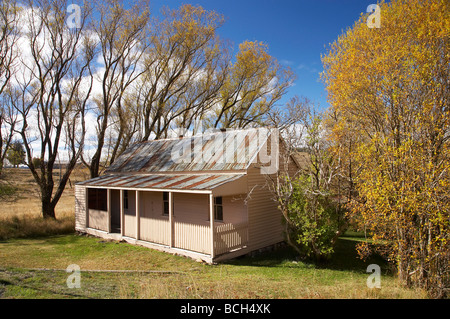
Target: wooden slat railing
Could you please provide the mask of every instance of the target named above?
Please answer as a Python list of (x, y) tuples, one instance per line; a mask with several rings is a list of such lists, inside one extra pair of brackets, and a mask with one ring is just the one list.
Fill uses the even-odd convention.
[(243, 248), (248, 244), (248, 222), (237, 224), (226, 224), (215, 226), (214, 245), (214, 249), (215, 255), (219, 255), (225, 253), (238, 249)]

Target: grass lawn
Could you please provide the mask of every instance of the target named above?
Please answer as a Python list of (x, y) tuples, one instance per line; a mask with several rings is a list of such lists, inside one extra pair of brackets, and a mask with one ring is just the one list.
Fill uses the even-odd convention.
[[(292, 250), (288, 247), (252, 258), (246, 257), (216, 265), (206, 265), (187, 258), (168, 254), (129, 244), (103, 240), (96, 238), (71, 234), (30, 239), (11, 239), (0, 242), (0, 298), (184, 298), (227, 298), (267, 298), (405, 298), (427, 298), (424, 292), (401, 287), (381, 259), (375, 259), (365, 262), (357, 259), (354, 249), (355, 240), (350, 239), (340, 239), (334, 259), (327, 264), (318, 265), (297, 261)], [(377, 263), (382, 267), (381, 289), (368, 289), (365, 283), (369, 275), (365, 270), (370, 263)], [(64, 271), (70, 264), (78, 264), (81, 269), (81, 288), (68, 288), (66, 282), (69, 274)], [(133, 270), (129, 272), (108, 272), (112, 270)], [(87, 270), (104, 270), (93, 272)]]

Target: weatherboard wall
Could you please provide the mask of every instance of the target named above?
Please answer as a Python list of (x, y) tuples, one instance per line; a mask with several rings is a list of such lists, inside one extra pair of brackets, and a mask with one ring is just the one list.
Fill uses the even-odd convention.
[(252, 166), (248, 171), (248, 194), (249, 198), (248, 202), (249, 248), (250, 251), (266, 247), (283, 241), (282, 215), (278, 208), (268, 187), (265, 175), (261, 174), (259, 167)]
[(86, 218), (87, 214), (86, 209), (87, 209), (86, 204), (86, 191), (85, 187), (77, 185), (75, 185), (75, 192), (74, 190), (75, 196), (75, 229), (78, 231), (83, 231), (85, 230), (87, 225), (86, 222)]

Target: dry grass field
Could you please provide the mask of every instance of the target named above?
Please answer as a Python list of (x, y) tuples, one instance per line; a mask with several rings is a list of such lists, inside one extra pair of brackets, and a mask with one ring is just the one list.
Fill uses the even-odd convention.
[[(28, 169), (22, 168), (5, 168), (0, 179), (0, 239), (4, 239), (12, 237), (25, 237), (45, 235), (56, 233), (74, 232), (74, 186), (76, 182), (88, 179), (88, 172), (82, 168), (78, 168), (73, 172), (64, 192), (56, 207), (56, 215), (57, 221), (43, 221), (41, 213), (41, 206), (38, 187), (33, 177)], [(57, 182), (59, 177), (59, 170), (55, 170), (54, 175), (55, 182)]]

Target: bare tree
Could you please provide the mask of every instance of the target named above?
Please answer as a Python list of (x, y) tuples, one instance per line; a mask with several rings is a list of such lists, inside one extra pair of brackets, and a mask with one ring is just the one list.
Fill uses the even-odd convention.
[(145, 74), (138, 88), (138, 100), (143, 111), (143, 133), (142, 140), (155, 139), (166, 137), (172, 124), (187, 128), (192, 124), (195, 119), (200, 119), (214, 104), (224, 81), (229, 59), (228, 45), (217, 36), (216, 31), (222, 24), (224, 20), (222, 16), (213, 11), (208, 11), (199, 6), (185, 5), (176, 10), (164, 9), (163, 14), (163, 19), (155, 24), (150, 50), (145, 60)]
[(15, 132), (15, 128), (18, 121), (18, 114), (15, 108), (13, 107), (14, 103), (14, 99), (18, 99), (14, 92), (10, 88), (9, 87), (0, 94), (0, 134), (0, 176), (1, 174), (4, 161), (7, 155), (7, 152), (12, 142)]
[(140, 76), (143, 71), (139, 66), (138, 62), (143, 56), (147, 43), (146, 34), (150, 20), (148, 0), (136, 1), (130, 9), (126, 9), (120, 0), (110, 0), (105, 4), (99, 1), (95, 1), (100, 19), (93, 24), (94, 33), (99, 42), (100, 60), (103, 65), (96, 74), (101, 87), (101, 93), (95, 97), (97, 121), (97, 133), (95, 151), (89, 161), (83, 157), (83, 161), (90, 171), (91, 177), (97, 177), (99, 174), (108, 128), (117, 121), (119, 122), (117, 135), (114, 137), (115, 141), (111, 145), (113, 149), (110, 156), (104, 160), (113, 163), (124, 135), (127, 120), (124, 99), (127, 90), (133, 82)]
[(8, 87), (10, 84), (10, 80), (13, 75), (18, 54), (17, 42), (19, 37), (19, 7), (15, 0), (3, 0), (0, 4), (0, 100), (0, 176), (4, 160), (14, 134), (14, 130), (17, 118), (13, 108), (11, 108), (10, 98), (14, 98), (9, 93)]
[(14, 72), (14, 64), (17, 58), (17, 49), (16, 44), (17, 44), (19, 29), (18, 31), (19, 11), (20, 10), (15, 0), (3, 0), (0, 4), (0, 95), (8, 84), (11, 77)]
[[(84, 142), (85, 126), (84, 121), (86, 106), (92, 87), (92, 78), (90, 64), (94, 56), (94, 45), (86, 29), (88, 17), (92, 14), (89, 5), (85, 2), (80, 13), (77, 27), (70, 28), (67, 23), (69, 16), (67, 12), (68, 2), (61, 0), (56, 2), (49, 0), (28, 0), (25, 10), (23, 44), (29, 46), (29, 55), (24, 55), (21, 60), (23, 69), (15, 75), (16, 84), (15, 89), (18, 98), (13, 101), (20, 118), (20, 124), (17, 128), (25, 148), (28, 166), (40, 189), (43, 218), (55, 218), (55, 207), (63, 192), (69, 177), (81, 153)], [(53, 178), (53, 169), (59, 155), (65, 147), (67, 151), (67, 161), (64, 172), (57, 184)], [(35, 150), (39, 152), (40, 168), (34, 167), (33, 154)], [(33, 146), (32, 142), (39, 143), (40, 150)]]

